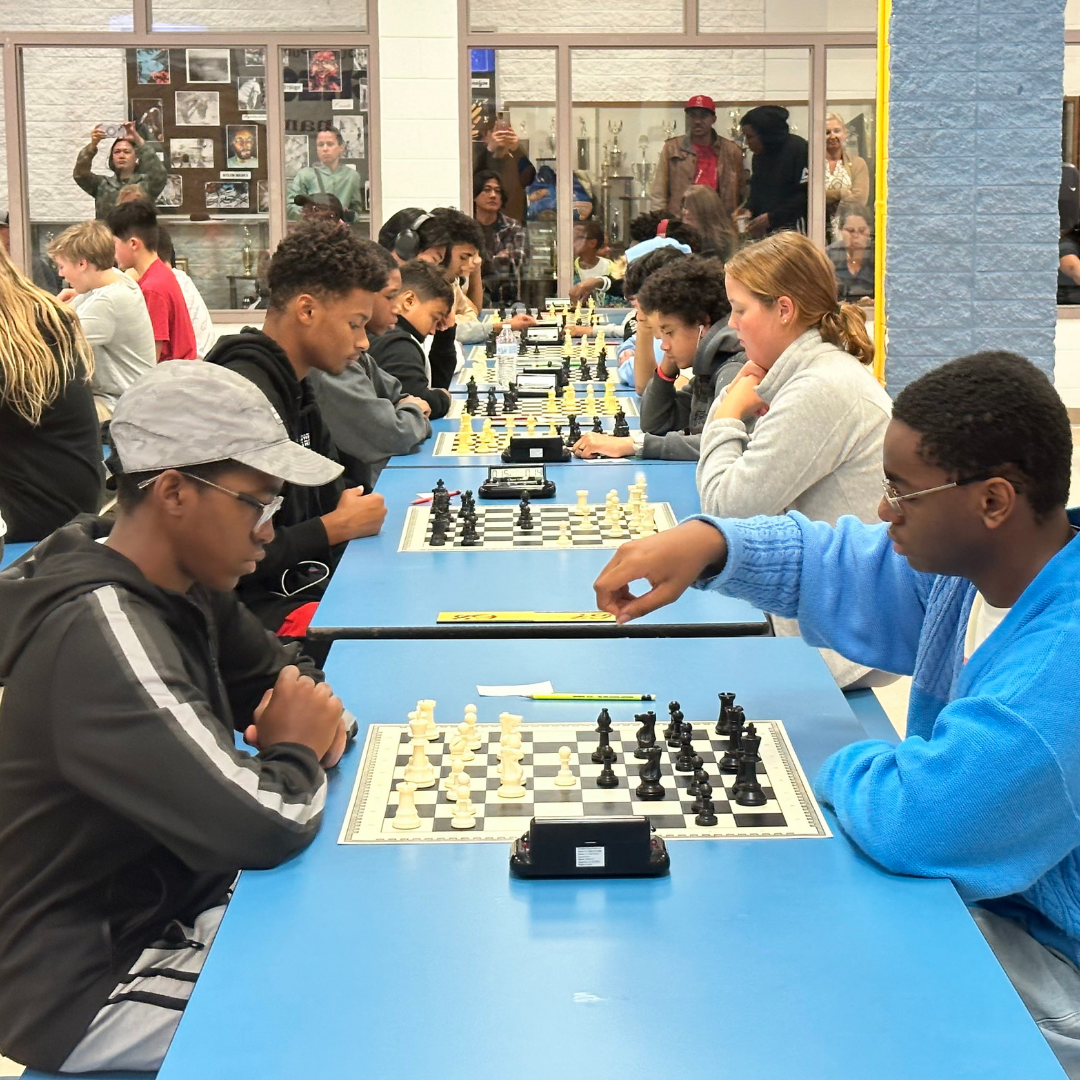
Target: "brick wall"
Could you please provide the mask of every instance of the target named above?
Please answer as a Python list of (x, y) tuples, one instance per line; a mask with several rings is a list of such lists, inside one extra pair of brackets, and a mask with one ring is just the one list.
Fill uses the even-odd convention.
[(1063, 63), (1063, 0), (953, 0), (947, 5), (931, 5), (922, 0), (894, 0), (892, 25), (887, 306), (889, 337), (888, 387), (893, 394), (924, 371), (952, 357), (983, 348), (1007, 348), (1022, 352), (1049, 373), (1053, 372)]
[(153, 8), (155, 29), (163, 31), (201, 29), (228, 31), (244, 28), (245, 32), (259, 30), (317, 31), (340, 30), (363, 33), (367, 28), (367, 14), (365, 0), (305, 0), (301, 5), (287, 0), (229, 0), (228, 4), (215, 0), (155, 0)]
[[(473, 30), (492, 30), (504, 32), (553, 33), (636, 33), (647, 34), (679, 32), (682, 28), (683, 0), (624, 0), (619, 4), (617, 13), (603, 4), (584, 3), (579, 0), (547, 0), (543, 3), (524, 3), (520, 0), (470, 0), (470, 23)], [(760, 7), (763, 0), (736, 0), (737, 3), (750, 3)]]

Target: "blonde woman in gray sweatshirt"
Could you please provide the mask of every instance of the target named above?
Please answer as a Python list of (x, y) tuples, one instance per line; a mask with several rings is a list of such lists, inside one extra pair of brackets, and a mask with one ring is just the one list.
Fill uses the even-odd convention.
[[(891, 400), (870, 370), (874, 353), (861, 309), (852, 304), (839, 304), (837, 282), (831, 261), (809, 238), (797, 232), (778, 233), (737, 253), (725, 266), (726, 289), (733, 310), (728, 324), (737, 332), (748, 359), (741, 374), (713, 404), (701, 437), (697, 482), (704, 514), (745, 517), (796, 510), (810, 518), (834, 524), (841, 515), (853, 515), (865, 522), (875, 522), (881, 493), (883, 435), (891, 415)], [(841, 687), (886, 681), (830, 651), (821, 651)], [(796, 621), (773, 617), (776, 633), (787, 637), (799, 634)]]

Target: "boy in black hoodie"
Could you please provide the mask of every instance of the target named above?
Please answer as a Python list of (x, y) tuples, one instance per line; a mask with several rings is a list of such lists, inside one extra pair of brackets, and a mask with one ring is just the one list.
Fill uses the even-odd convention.
[(384, 372), (395, 377), (405, 392), (426, 402), (430, 408), (430, 418), (434, 420), (446, 416), (451, 398), (448, 390), (432, 386), (431, 367), (423, 348), (424, 339), (449, 320), (454, 301), (453, 287), (440, 271), (424, 260), (416, 259), (401, 266), (401, 290), (397, 299), (397, 325), (371, 342), (370, 355)]
[[(387, 267), (336, 223), (317, 221), (304, 224), (280, 243), (269, 265), (269, 306), (262, 331), (247, 327), (242, 333), (220, 339), (205, 361), (228, 367), (258, 385), (282, 419), (292, 440), (335, 461), (340, 460), (306, 377), (311, 369), (338, 375), (369, 346), (365, 328), (377, 293), (388, 284)], [(284, 638), (302, 638), (348, 540), (378, 534), (387, 511), (381, 495), (348, 488), (340, 478), (319, 487), (285, 486), (274, 541), (267, 546), (263, 563), (239, 583), (240, 598), (268, 628)]]
[[(326, 787), (324, 769), (336, 763), (346, 743), (344, 710), (308, 659), (275, 640), (236, 599), (235, 584), (255, 567), (271, 540), (281, 484), (320, 485), (339, 475), (340, 466), (293, 443), (261, 392), (233, 372), (200, 363), (173, 360), (159, 365), (120, 398), (110, 426), (119, 468), (116, 524), (85, 516), (63, 527), (0, 575), (0, 680), (5, 686), (0, 708), (0, 1052), (36, 1069), (73, 1071), (157, 1070), (205, 959), (239, 869), (276, 867), (308, 846), (320, 826)], [(233, 732), (242, 731), (257, 753), (237, 751)]]

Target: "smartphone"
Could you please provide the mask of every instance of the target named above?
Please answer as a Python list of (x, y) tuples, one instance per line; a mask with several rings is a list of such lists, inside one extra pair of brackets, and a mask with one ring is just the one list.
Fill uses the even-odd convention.
[(494, 131), (500, 131), (511, 130), (512, 125), (505, 117), (503, 113), (498, 113), (493, 128)]
[(104, 130), (106, 138), (118, 138), (126, 135), (126, 130), (124, 122), (102, 122), (99, 126)]

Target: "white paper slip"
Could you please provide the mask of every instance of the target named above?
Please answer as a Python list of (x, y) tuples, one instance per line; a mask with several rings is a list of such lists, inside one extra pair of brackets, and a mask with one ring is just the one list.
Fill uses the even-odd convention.
[(509, 685), (477, 685), (476, 689), (479, 696), (486, 697), (513, 696), (528, 697), (534, 694), (549, 694), (554, 691), (550, 680), (531, 684)]

